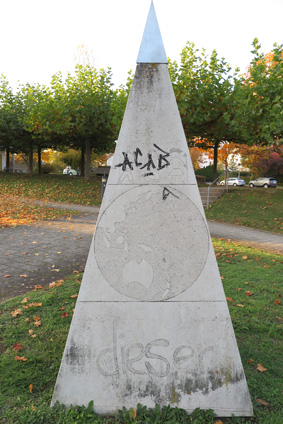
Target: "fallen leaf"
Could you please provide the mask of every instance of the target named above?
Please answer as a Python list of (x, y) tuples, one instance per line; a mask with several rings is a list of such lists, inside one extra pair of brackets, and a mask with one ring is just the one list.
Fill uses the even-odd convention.
[(246, 291), (245, 294), (247, 296), (251, 296), (254, 294), (250, 291)]
[(42, 305), (42, 303), (33, 302), (29, 304), (28, 303), (28, 307), (41, 307)]
[(249, 256), (246, 255), (242, 256), (242, 259), (246, 260), (248, 257)]
[(56, 283), (57, 282), (53, 282), (49, 284), (49, 288), (51, 288), (55, 287)]
[(31, 409), (32, 411), (36, 411), (36, 409), (32, 404)]
[(68, 317), (68, 313), (67, 312), (63, 312), (65, 313), (62, 313), (61, 317), (63, 318)]
[(234, 302), (234, 300), (232, 298), (228, 297), (226, 297), (226, 300), (230, 302)]
[(57, 252), (57, 254), (61, 254), (63, 252), (58, 251), (60, 252)]
[(25, 356), (19, 357), (21, 356), (15, 356), (14, 360), (16, 361), (20, 361), (24, 362), (27, 361), (27, 358), (23, 357)]
[(60, 283), (56, 283), (57, 288), (58, 287), (62, 285), (61, 281)]
[(69, 296), (72, 298), (77, 298), (79, 296), (76, 294), (74, 295)]
[(36, 321), (35, 320), (34, 325), (37, 327), (41, 326), (41, 321)]
[(135, 421), (136, 415), (137, 417), (137, 412), (135, 408), (133, 408), (132, 411), (132, 417)]
[(33, 254), (36, 256), (37, 256), (41, 255), (38, 253)]
[(214, 423), (215, 424), (222, 424), (224, 423), (220, 420)]
[(27, 278), (29, 276), (25, 274), (21, 274), (23, 275), (20, 275), (20, 277)]
[(16, 343), (13, 347), (13, 350), (18, 351), (22, 349), (24, 347), (22, 345), (17, 342)]
[(244, 308), (244, 305), (240, 304), (237, 304), (237, 307), (241, 307)]
[(275, 305), (276, 305), (280, 304), (281, 306), (281, 301), (278, 299), (275, 300)]
[(264, 372), (268, 370), (261, 364), (258, 364), (257, 366), (257, 370), (261, 372)]
[(61, 270), (59, 269), (53, 269), (50, 271), (58, 272)]
[(11, 276), (10, 274), (6, 274), (2, 277), (5, 278), (7, 278)]
[(65, 307), (61, 307), (60, 310), (65, 310)]
[(35, 285), (34, 288), (35, 291), (41, 289), (45, 289), (40, 285)]
[(31, 335), (35, 332), (33, 331), (35, 330), (31, 329), (28, 331), (30, 336)]
[(249, 283), (248, 282), (244, 282), (243, 284), (248, 285)]
[(23, 303), (27, 303), (28, 302), (28, 298), (26, 297), (20, 302)]
[(266, 401), (259, 399), (255, 399), (255, 401), (264, 405), (267, 406), (269, 405)]
[(30, 336), (33, 338), (38, 337), (36, 336), (38, 335), (34, 334)]
[(30, 393), (32, 393), (33, 388), (33, 384), (31, 384), (30, 383), (29, 388)]
[(237, 289), (235, 290), (237, 291), (241, 291), (243, 289), (239, 288)]
[(38, 242), (37, 241), (33, 241), (32, 244), (37, 244)]
[(246, 362), (249, 363), (253, 363), (254, 362), (253, 359), (250, 359)]
[(11, 312), (12, 317), (16, 317), (23, 314), (22, 309), (18, 309)]
[(36, 316), (32, 319), (35, 321), (39, 321), (40, 319), (40, 317), (38, 316)]
[(22, 252), (23, 255), (25, 255), (29, 252)]
[(76, 270), (73, 271), (74, 274), (78, 274), (80, 272)]

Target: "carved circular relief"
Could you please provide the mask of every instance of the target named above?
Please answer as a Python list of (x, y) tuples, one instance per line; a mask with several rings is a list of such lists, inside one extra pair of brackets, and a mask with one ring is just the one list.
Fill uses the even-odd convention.
[(193, 202), (178, 190), (169, 186), (140, 186), (131, 189), (116, 198), (104, 212), (100, 219), (96, 230), (94, 247), (96, 260), (101, 273), (111, 286), (120, 293), (137, 300), (144, 301), (159, 301), (169, 299), (181, 293), (193, 284), (204, 268), (207, 258), (209, 246), (209, 239), (207, 227), (201, 214)]

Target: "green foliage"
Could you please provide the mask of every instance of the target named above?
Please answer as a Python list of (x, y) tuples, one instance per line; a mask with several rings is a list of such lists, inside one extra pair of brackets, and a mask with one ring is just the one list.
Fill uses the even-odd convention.
[(270, 145), (283, 144), (283, 122), (282, 118), (283, 100), (283, 45), (274, 44), (274, 48), (270, 54), (264, 55), (261, 51), (261, 45), (256, 37), (253, 42), (253, 58), (247, 74), (243, 76), (236, 82), (234, 93), (236, 117), (241, 132), (241, 136), (247, 144), (268, 144)]
[[(203, 176), (204, 176), (207, 182), (212, 182), (214, 179), (214, 169), (213, 165), (209, 165), (209, 166), (202, 168), (200, 168), (195, 171), (196, 175)], [(220, 175), (221, 172), (217, 172), (217, 176)]]
[(227, 62), (223, 59), (219, 59), (216, 51), (214, 50), (209, 58), (204, 48), (200, 53), (193, 43), (188, 42), (186, 46), (182, 51), (180, 65), (179, 67), (176, 62), (169, 62), (169, 69), (181, 117), (188, 143), (191, 146), (201, 147), (205, 149), (214, 147), (214, 179), (216, 178), (217, 160), (217, 153), (219, 145), (221, 141), (236, 141), (237, 137), (237, 127), (234, 118), (234, 109), (232, 101), (232, 95), (234, 87), (234, 81), (237, 77), (237, 70), (232, 77), (231, 73), (231, 68)]
[(43, 174), (47, 174), (54, 173), (55, 171), (55, 169), (53, 165), (51, 164), (46, 164), (42, 165), (41, 169)]
[(61, 154), (60, 157), (60, 161), (63, 161), (65, 165), (67, 165), (71, 167), (73, 169), (78, 169), (80, 168), (81, 160), (81, 152), (73, 149), (69, 149), (68, 151)]

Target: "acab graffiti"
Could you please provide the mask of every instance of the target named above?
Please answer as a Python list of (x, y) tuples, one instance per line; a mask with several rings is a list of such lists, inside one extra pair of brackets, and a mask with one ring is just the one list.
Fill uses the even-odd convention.
[(150, 171), (155, 170), (159, 171), (171, 164), (167, 158), (169, 158), (171, 154), (167, 152), (155, 144), (152, 145), (156, 148), (159, 153), (158, 153), (157, 157), (153, 157), (153, 153), (148, 153), (144, 161), (144, 156), (140, 148), (136, 148), (132, 155), (126, 152), (122, 152), (123, 156), (123, 161), (115, 166), (117, 168), (121, 167), (122, 171), (124, 172), (128, 170), (133, 170), (135, 166), (139, 169), (149, 171), (144, 176), (153, 175)]

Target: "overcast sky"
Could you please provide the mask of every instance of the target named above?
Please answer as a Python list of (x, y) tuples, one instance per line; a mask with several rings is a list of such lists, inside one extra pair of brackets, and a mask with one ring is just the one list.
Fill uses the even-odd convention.
[[(18, 80), (22, 83), (33, 82), (49, 85), (52, 76), (59, 71), (65, 72), (73, 70), (75, 62), (74, 58), (77, 46), (84, 44), (94, 55), (96, 68), (111, 66), (115, 85), (125, 84), (129, 70), (134, 69), (151, 0), (0, 0), (0, 74), (4, 74), (14, 87)], [(204, 48), (209, 52), (215, 48), (220, 57), (224, 57), (233, 67), (240, 66), (243, 73), (252, 58), (250, 51), (253, 38), (258, 37), (265, 53), (270, 51), (274, 43), (283, 44), (283, 0), (153, 0), (167, 56), (178, 61), (182, 49), (188, 41), (194, 42), (199, 49)]]

